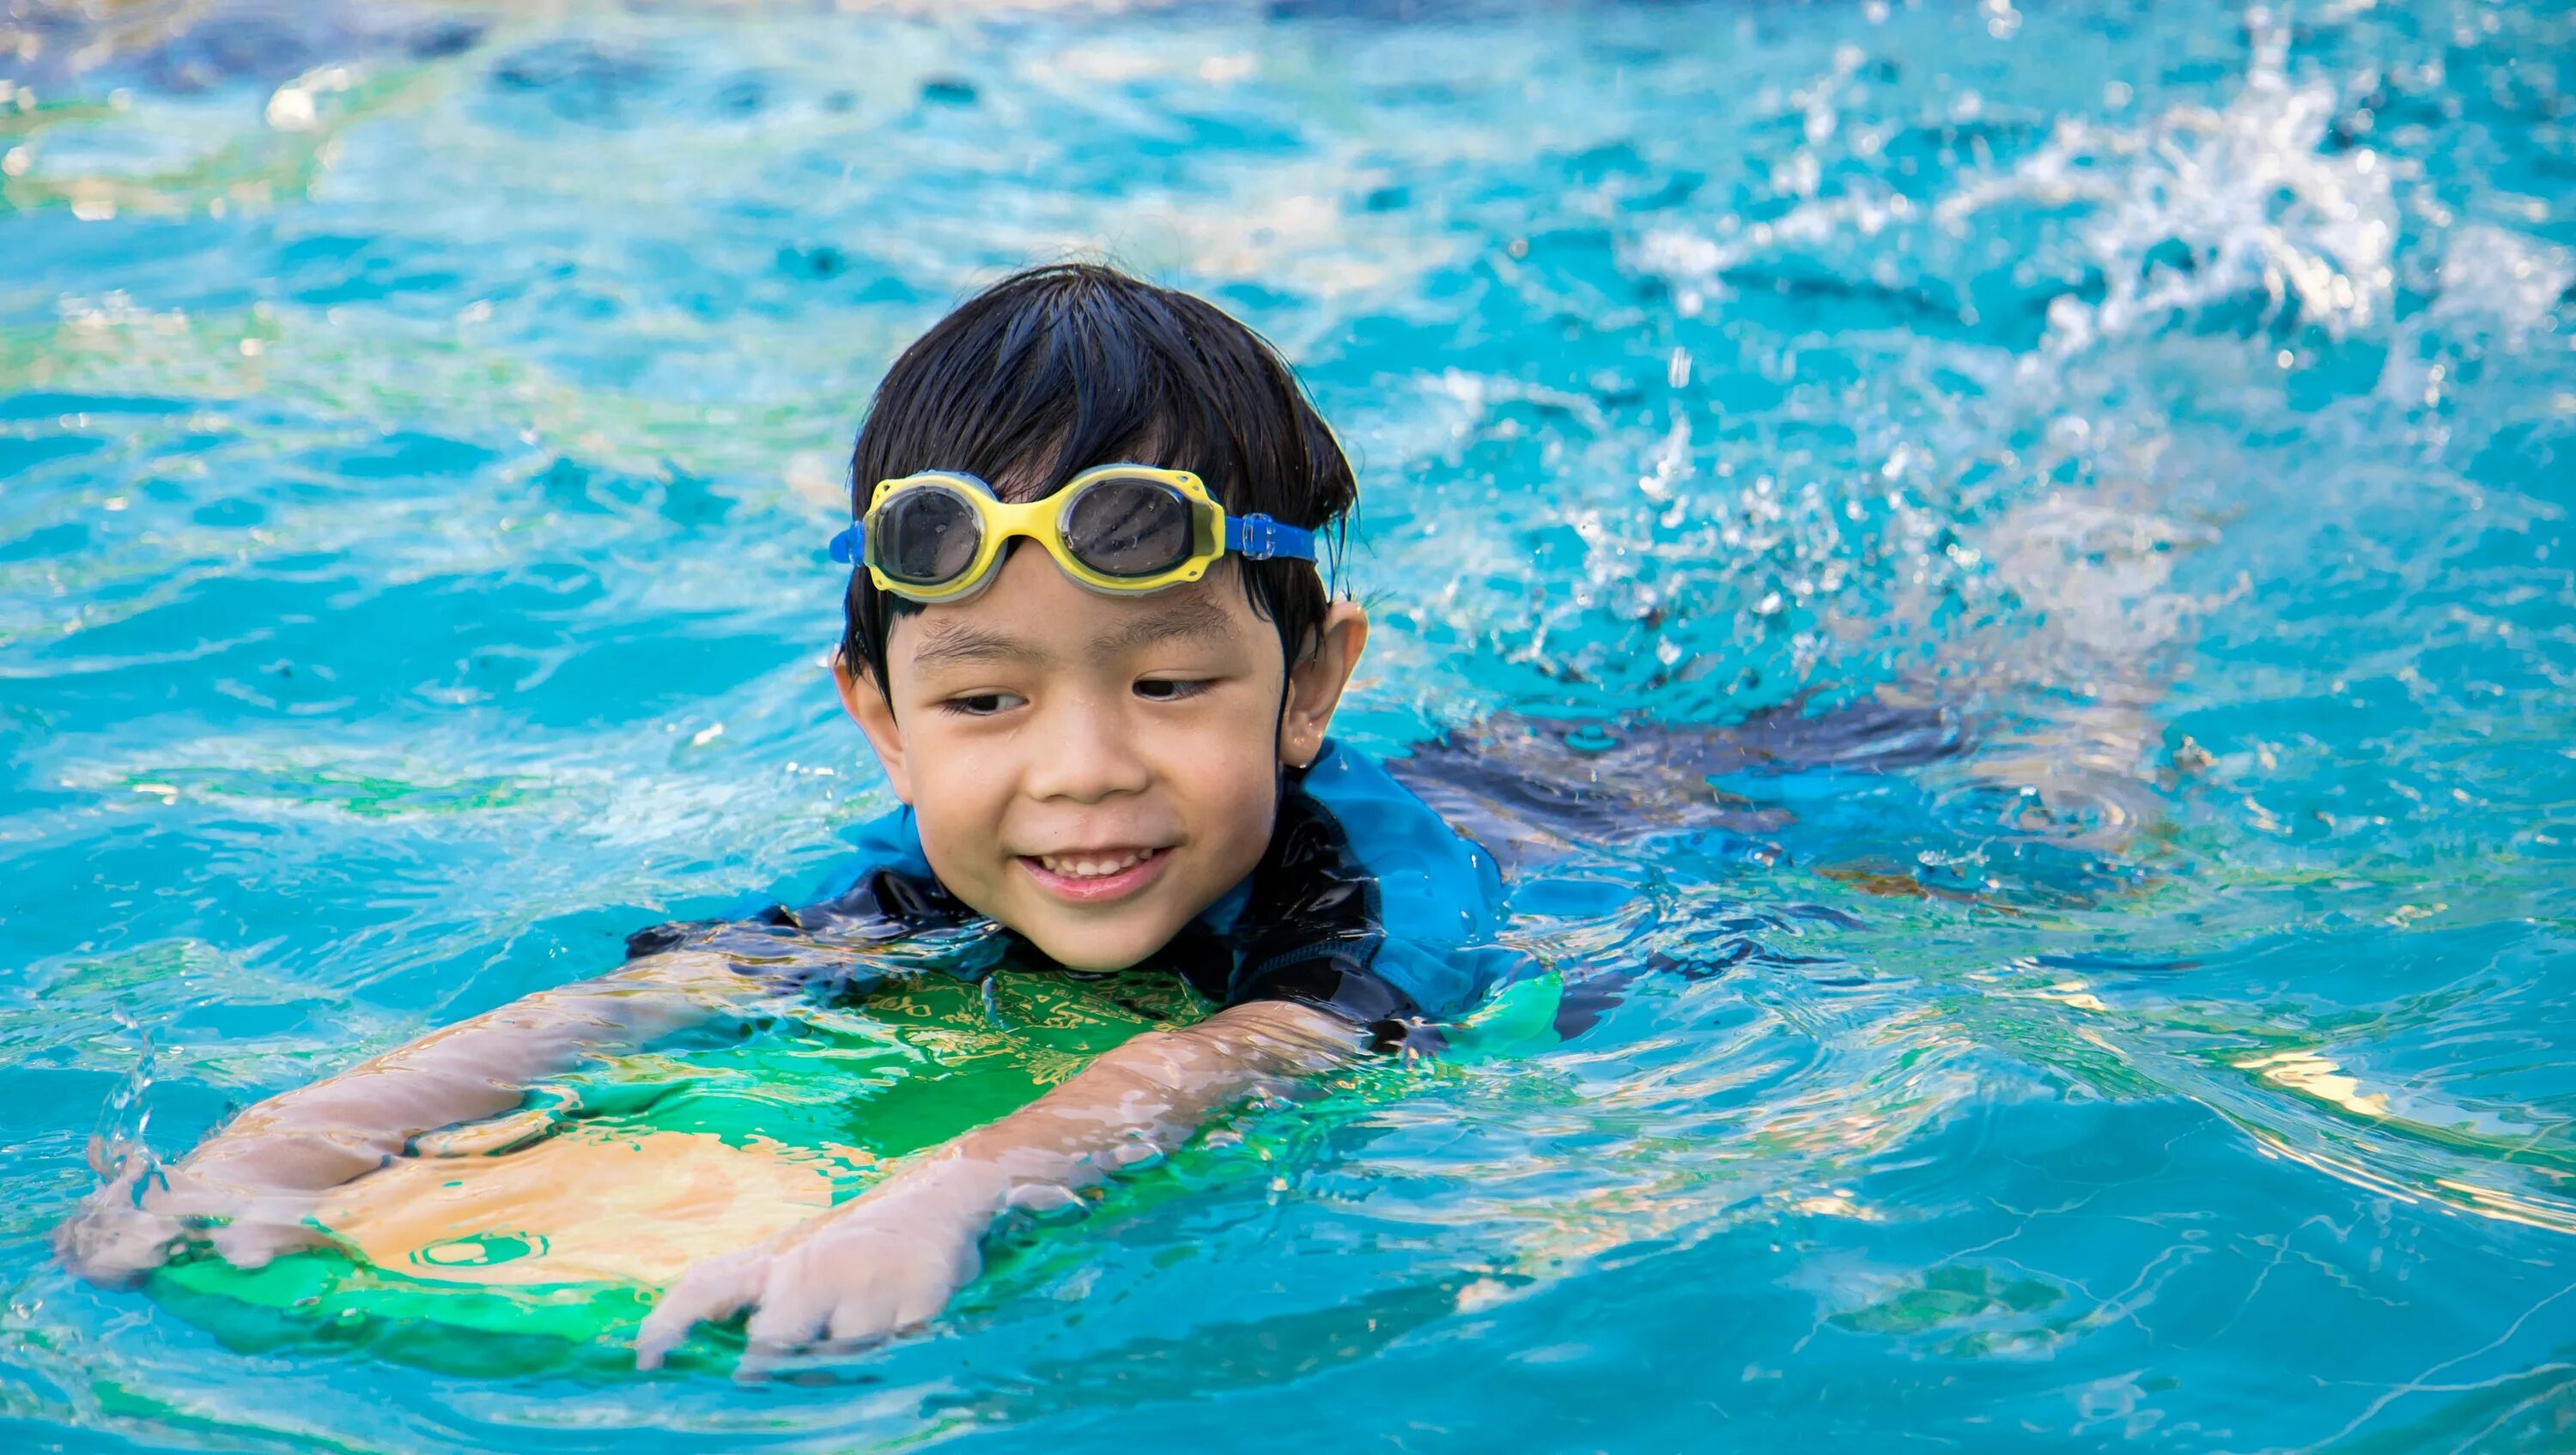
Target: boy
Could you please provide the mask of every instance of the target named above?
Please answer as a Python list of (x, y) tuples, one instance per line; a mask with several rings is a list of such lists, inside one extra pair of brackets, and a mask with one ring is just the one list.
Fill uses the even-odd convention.
[[(1374, 765), (1325, 736), (1368, 635), (1362, 609), (1326, 595), (1314, 543), (1352, 508), (1356, 484), (1341, 450), (1272, 349), (1210, 304), (1096, 267), (1064, 265), (1018, 274), (968, 302), (904, 352), (878, 390), (853, 452), (853, 526), (834, 545), (852, 563), (837, 687), (906, 807), (866, 829), (862, 856), (807, 910), (771, 912), (768, 927), (884, 939), (985, 917), (1070, 973), (1166, 964), (1220, 1007), (1193, 1026), (1134, 1037), (1026, 1107), (909, 1160), (861, 1196), (778, 1236), (697, 1265), (667, 1291), (638, 1335), (638, 1364), (655, 1366), (697, 1323), (745, 1312), (758, 1351), (873, 1339), (927, 1321), (979, 1270), (979, 1240), (1006, 1210), (1061, 1205), (1114, 1169), (1179, 1145), (1214, 1113), (1270, 1085), (1404, 1044), (1472, 1005), (1493, 980), (1500, 880), (1493, 862)], [(173, 1169), (129, 1168), (59, 1234), (67, 1262), (102, 1280), (136, 1277), (193, 1234), (245, 1267), (321, 1239), (308, 1217), (323, 1192), (391, 1163), (422, 1133), (515, 1109), (532, 1082), (776, 993), (760, 924), (647, 931), (625, 971), (524, 999), (249, 1110)]]

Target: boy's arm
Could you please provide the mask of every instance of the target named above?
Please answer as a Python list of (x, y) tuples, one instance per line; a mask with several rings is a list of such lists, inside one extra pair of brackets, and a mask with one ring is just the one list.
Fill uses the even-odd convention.
[(532, 1082), (574, 1067), (590, 1057), (631, 1049), (773, 990), (738, 971), (720, 954), (686, 950), (652, 956), (611, 975), (537, 994), (430, 1034), (328, 1079), (253, 1105), (173, 1168), (134, 1158), (57, 1230), (56, 1245), (72, 1270), (100, 1282), (126, 1283), (164, 1262), (174, 1245), (214, 1219), (214, 1246), (231, 1262), (255, 1268), (282, 1251), (323, 1241), (306, 1220), (321, 1193), (399, 1158), (421, 1133), (516, 1109)]
[(853, 1201), (759, 1244), (697, 1264), (662, 1298), (637, 1335), (638, 1366), (652, 1368), (698, 1324), (755, 1309), (747, 1328), (756, 1350), (769, 1353), (820, 1340), (867, 1341), (928, 1320), (980, 1269), (979, 1241), (1004, 1211), (1061, 1206), (1111, 1172), (1176, 1148), (1221, 1109), (1272, 1086), (1355, 1060), (1366, 1053), (1370, 1032), (1340, 1015), (1293, 1001), (1258, 1001), (1230, 1007), (1184, 1029), (1138, 1035), (1019, 1111), (956, 1138)]

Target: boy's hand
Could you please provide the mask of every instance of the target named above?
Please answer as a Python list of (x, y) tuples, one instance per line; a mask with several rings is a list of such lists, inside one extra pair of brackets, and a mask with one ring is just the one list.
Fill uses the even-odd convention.
[(664, 1297), (637, 1333), (637, 1365), (655, 1369), (695, 1324), (755, 1309), (747, 1327), (754, 1361), (814, 1342), (863, 1343), (926, 1322), (980, 1269), (979, 1241), (1005, 1207), (1062, 1208), (1111, 1173), (1167, 1153), (1196, 1131), (1216, 1109), (1293, 1077), (1348, 1063), (1364, 1054), (1371, 1033), (1339, 1012), (1291, 1002), (1262, 1001), (1226, 1008), (1186, 1028), (1138, 1034), (1018, 1111), (966, 1134), (850, 1203), (756, 1245), (695, 1265)]
[(980, 1269), (979, 1243), (1000, 1208), (1004, 1184), (991, 1167), (961, 1159), (928, 1163), (905, 1171), (857, 1199), (759, 1243), (697, 1263), (666, 1293), (640, 1327), (636, 1343), (638, 1368), (654, 1370), (699, 1322), (720, 1321), (752, 1308), (746, 1330), (753, 1360), (771, 1358), (817, 1342), (861, 1345), (928, 1322)]
[(93, 1148), (93, 1166), (108, 1180), (55, 1229), (54, 1243), (66, 1266), (79, 1276), (107, 1286), (127, 1287), (166, 1262), (182, 1243), (201, 1238), (210, 1242), (219, 1256), (241, 1268), (256, 1270), (284, 1252), (330, 1244), (328, 1235), (308, 1221), (320, 1194), (267, 1176), (262, 1159), (239, 1148), (209, 1159), (193, 1158), (166, 1169), (140, 1149), (127, 1148), (114, 1155)]
[(167, 1260), (177, 1245), (202, 1236), (238, 1267), (257, 1268), (283, 1252), (333, 1241), (308, 1221), (325, 1192), (387, 1165), (428, 1133), (480, 1123), (520, 1108), (532, 1084), (600, 1054), (637, 1047), (738, 1004), (774, 993), (770, 983), (737, 973), (723, 956), (678, 950), (641, 959), (614, 974), (538, 994), (433, 1033), (316, 1084), (260, 1102), (175, 1166), (165, 1168), (140, 1151), (91, 1155), (106, 1184), (56, 1230), (55, 1245), (71, 1269), (100, 1283), (129, 1284)]

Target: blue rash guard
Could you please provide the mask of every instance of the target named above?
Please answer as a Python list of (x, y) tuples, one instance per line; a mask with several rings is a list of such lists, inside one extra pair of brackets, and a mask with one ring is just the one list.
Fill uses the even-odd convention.
[[(1205, 998), (1227, 1006), (1260, 1000), (1291, 1000), (1325, 1008), (1372, 1029), (1381, 1045), (1401, 1043), (1414, 1026), (1454, 1018), (1472, 1007), (1518, 960), (1493, 942), (1503, 889), (1496, 863), (1372, 760), (1330, 741), (1312, 767), (1288, 773), (1269, 848), (1250, 876), (1189, 924), (1147, 964), (1169, 966)], [(884, 940), (986, 922), (940, 884), (923, 853), (913, 812), (907, 807), (865, 824), (852, 833), (859, 852), (821, 885), (816, 901), (800, 909), (773, 908), (747, 924), (659, 927), (630, 938), (630, 955), (693, 944), (773, 963), (774, 937), (801, 932)]]

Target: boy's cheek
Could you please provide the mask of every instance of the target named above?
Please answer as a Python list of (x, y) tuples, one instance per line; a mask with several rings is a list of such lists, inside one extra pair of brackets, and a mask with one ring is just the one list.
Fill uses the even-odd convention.
[(979, 912), (994, 916), (996, 907), (983, 901), (989, 899), (999, 869), (1004, 868), (996, 835), (1000, 820), (1000, 803), (981, 803), (972, 782), (959, 783), (943, 779), (929, 780), (916, 776), (916, 785), (921, 791), (911, 800), (925, 856), (941, 882)]

